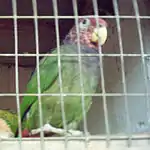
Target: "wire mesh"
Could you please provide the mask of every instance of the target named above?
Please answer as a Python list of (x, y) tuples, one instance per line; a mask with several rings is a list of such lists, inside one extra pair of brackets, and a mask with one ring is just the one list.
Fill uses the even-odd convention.
[(142, 53), (141, 57), (142, 61), (142, 66), (144, 78), (145, 90), (147, 102), (147, 119), (149, 119), (150, 111), (150, 105), (148, 93), (149, 89), (148, 91), (148, 82), (146, 72), (146, 68), (144, 67), (146, 67), (145, 63), (144, 52), (144, 47), (142, 34), (141, 27), (141, 23), (139, 17), (138, 19), (139, 14), (139, 10), (137, 1), (133, 1), (133, 5), (134, 7), (135, 13), (137, 24), (138, 32), (140, 41), (140, 45), (141, 55)]
[[(116, 23), (119, 43), (119, 50), (120, 50), (119, 54), (107, 54), (102, 52), (101, 50), (99, 54), (81, 54), (80, 44), (79, 39), (79, 33), (78, 18), (85, 18), (85, 16), (79, 16), (78, 13), (77, 0), (72, 0), (74, 16), (58, 16), (58, 10), (57, 1), (53, 0), (52, 2), (53, 6), (54, 16), (38, 16), (37, 8), (37, 4), (36, 0), (32, 0), (33, 10), (33, 16), (17, 16), (17, 7), (16, 0), (12, 0), (13, 16), (0, 16), (0, 19), (13, 19), (14, 23), (15, 50), (15, 54), (0, 54), (0, 56), (7, 57), (15, 56), (15, 77), (16, 93), (0, 93), (0, 97), (5, 96), (16, 96), (17, 110), (18, 115), (19, 119), (18, 121), (19, 133), (19, 149), (22, 150), (22, 140), (29, 140), (33, 141), (36, 139), (22, 139), (21, 132), (20, 103), (20, 96), (38, 96), (39, 110), (40, 126), (43, 127), (43, 117), (41, 103), (41, 96), (59, 96), (61, 104), (62, 116), (64, 130), (67, 130), (64, 103), (64, 96), (77, 96), (81, 97), (82, 101), (83, 128), (86, 137), (79, 137), (73, 138), (69, 137), (70, 139), (85, 140), (86, 149), (87, 147), (89, 138), (92, 140), (106, 140), (106, 145), (109, 146), (111, 140), (117, 139), (118, 140), (127, 139), (128, 146), (132, 146), (132, 140), (137, 139), (149, 139), (149, 136), (137, 137), (133, 136), (131, 130), (131, 120), (128, 105), (128, 96), (137, 96), (141, 97), (146, 96), (147, 108), (147, 119), (149, 119), (150, 112), (150, 108), (149, 97), (150, 95), (148, 87), (148, 83), (146, 73), (146, 68), (145, 57), (150, 57), (150, 54), (144, 54), (144, 45), (143, 41), (141, 28), (141, 24), (140, 19), (150, 19), (150, 16), (140, 16), (139, 11), (137, 0), (132, 1), (135, 13), (135, 16), (130, 16), (120, 15), (119, 12), (118, 4), (117, 0), (113, 0), (113, 3), (115, 15), (113, 16), (101, 16), (101, 18), (116, 19)], [(84, 98), (86, 96), (97, 96), (102, 97), (103, 101), (104, 116), (104, 120), (106, 129), (106, 134), (104, 137), (100, 136), (94, 137), (88, 136), (88, 130), (87, 115), (85, 111), (85, 107)], [(40, 60), (39, 57), (48, 56), (53, 57), (57, 56), (58, 58), (59, 85), (60, 89), (60, 93), (42, 93), (40, 87), (40, 71), (39, 64)], [(38, 93), (26, 94), (28, 93), (20, 93), (19, 90), (18, 57), (31, 57), (35, 56), (36, 58), (37, 77), (38, 87)], [(108, 115), (107, 97), (115, 97), (117, 96), (122, 97), (123, 95), (124, 99), (125, 111), (127, 123), (127, 133), (123, 137), (119, 136), (112, 136), (110, 133), (110, 125)], [(101, 83), (102, 93), (84, 93), (83, 81), (82, 70), (82, 65), (81, 61), (83, 56), (100, 56), (100, 65)], [(64, 56), (73, 57), (78, 56), (79, 61), (80, 79), (80, 83), (81, 93), (64, 93), (62, 87), (63, 84), (61, 72), (61, 57)], [(142, 61), (141, 65), (143, 69), (144, 80), (145, 88), (145, 93), (128, 93), (127, 90), (126, 80), (124, 58), (126, 57), (141, 57)], [(59, 27), (59, 19), (75, 19), (75, 23), (78, 37), (78, 48), (79, 54), (60, 54), (60, 41), (59, 36), (60, 38)], [(18, 49), (18, 40), (17, 19), (34, 19), (34, 23), (36, 47), (36, 54), (19, 54)], [(103, 59), (105, 57), (116, 57), (120, 58), (121, 66), (121, 70), (123, 89), (122, 93), (117, 92), (115, 93), (110, 93), (106, 92)], [(38, 23), (38, 19), (55, 19), (56, 44), (57, 46), (57, 54), (40, 54), (39, 49), (39, 44)], [(120, 19), (136, 19), (139, 38), (140, 44), (140, 54), (125, 54), (122, 41), (122, 34), (121, 30)], [(96, 18), (97, 22), (97, 28), (98, 26), (98, 17), (99, 19), (98, 10), (98, 6), (97, 1), (93, 0), (92, 3), (93, 3), (94, 15), (87, 15), (86, 18)], [(44, 140), (44, 134), (45, 133), (41, 132), (40, 137), (40, 145), (42, 150), (46, 149), (45, 148)], [(65, 137), (65, 148), (67, 148), (68, 137)], [(58, 140), (57, 138), (53, 138), (54, 140)]]
[[(38, 28), (38, 22), (36, 17), (37, 15), (37, 5), (36, 0), (32, 0), (33, 9), (33, 13), (35, 17), (34, 19), (35, 33), (36, 49), (36, 60), (37, 76), (37, 80), (38, 90), (38, 94), (39, 110), (39, 117), (40, 127), (44, 126), (43, 125), (43, 117), (42, 113), (41, 98), (41, 94), (40, 96), (41, 92), (41, 90), (40, 86), (41, 88), (40, 84), (41, 86), (40, 81), (40, 76), (39, 61), (39, 55), (38, 57), (39, 51), (39, 43)], [(46, 149), (45, 148), (44, 143), (44, 136), (43, 129), (41, 133), (40, 131), (40, 135), (41, 143), (40, 145), (42, 150)]]
[[(83, 93), (84, 93), (83, 79), (82, 70), (82, 65), (81, 60), (82, 58), (80, 57), (82, 56), (78, 55), (79, 63), (80, 80), (80, 84), (82, 97), (82, 104), (83, 118), (83, 123), (84, 131), (87, 139), (88, 131), (87, 126), (87, 122), (85, 108), (85, 101)], [(76, 17), (75, 22), (77, 34), (78, 44), (77, 42), (78, 48), (78, 50), (79, 54), (81, 54), (81, 45), (79, 41), (80, 41), (79, 38), (80, 40), (79, 33), (79, 27), (78, 20)], [(74, 13), (76, 15), (78, 15), (77, 1), (75, 0), (75, 1), (73, 0), (72, 3), (73, 3)]]
[[(110, 135), (108, 117), (108, 112), (107, 107), (106, 96), (104, 95), (105, 93), (105, 87), (104, 76), (104, 72), (103, 67), (104, 69), (103, 62), (103, 57), (101, 55), (102, 53), (100, 49), (99, 52), (100, 56), (100, 64), (101, 68), (100, 66), (101, 79), (101, 83), (103, 98), (103, 104), (104, 112), (105, 124), (106, 128), (107, 140), (107, 147), (109, 146), (109, 142), (110, 138), (109, 135)], [(95, 16), (98, 16), (98, 6), (96, 2), (96, 1), (93, 0), (93, 4), (94, 12)], [(94, 17), (96, 18), (96, 26), (98, 29), (98, 17)], [(99, 43), (98, 42), (99, 46), (99, 49), (101, 48), (100, 41), (98, 41)]]
[[(14, 19), (14, 28), (15, 44), (15, 76), (16, 92), (16, 97), (17, 109), (18, 117), (19, 117), (18, 121), (19, 133), (19, 137), (22, 137), (20, 136), (22, 135), (21, 132), (21, 121), (20, 117), (21, 119), (20, 114), (20, 102), (18, 92), (19, 94), (19, 85), (18, 80), (19, 82), (18, 67), (18, 55), (17, 57), (18, 51), (18, 39), (17, 24), (17, 19), (14, 17), (17, 16), (17, 9), (16, 0), (15, 0), (13, 1), (12, 2), (13, 11)], [(20, 138), (19, 139), (19, 148), (22, 149), (21, 140), (22, 139)]]
[[(122, 55), (123, 53), (123, 52), (122, 38), (121, 38), (122, 36), (121, 31), (121, 27), (119, 18), (116, 19), (117, 24), (117, 28), (119, 40), (119, 45), (120, 51), (121, 57), (120, 55), (121, 63), (121, 71), (122, 75), (123, 89), (123, 93), (127, 93), (126, 90), (126, 85), (125, 72), (124, 63), (124, 59)], [(124, 96), (125, 104), (125, 111), (127, 112), (124, 112), (128, 115), (126, 115), (127, 119), (128, 132), (129, 136), (129, 140), (130, 144), (129, 142), (128, 145), (131, 144), (131, 135), (130, 136), (131, 131), (130, 122), (131, 124), (129, 116), (128, 103), (127, 96)], [(113, 2), (114, 6), (115, 14), (117, 17), (119, 14), (117, 1), (115, 0)]]
[[(63, 127), (67, 133), (67, 127), (65, 113), (66, 115), (65, 110), (64, 103), (64, 99), (62, 93), (63, 93), (62, 84), (62, 79), (61, 70), (62, 64), (61, 66), (60, 52), (60, 48), (59, 33), (59, 25), (58, 20), (59, 19), (55, 18), (55, 28), (56, 34), (57, 44), (57, 48), (58, 64), (58, 70), (59, 76), (58, 74), (59, 78), (59, 81), (60, 95), (61, 109), (62, 113)], [(58, 16), (58, 12), (57, 1), (53, 0), (53, 5), (54, 15), (55, 17)], [(67, 136), (65, 139), (65, 147), (67, 150)]]

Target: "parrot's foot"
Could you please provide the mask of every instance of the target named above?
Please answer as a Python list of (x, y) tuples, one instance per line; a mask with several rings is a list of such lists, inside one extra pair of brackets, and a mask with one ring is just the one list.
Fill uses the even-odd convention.
[(67, 133), (64, 129), (58, 128), (56, 128), (50, 125), (51, 124), (46, 124), (41, 128), (39, 128), (31, 130), (31, 135), (34, 135), (39, 134), (43, 129), (43, 131), (45, 134), (52, 133), (53, 133), (63, 136), (67, 135), (68, 136), (82, 136), (83, 134), (84, 133), (78, 130), (68, 130)]
[(71, 129), (67, 131), (66, 135), (69, 136), (83, 136), (84, 135), (82, 131), (76, 130), (71, 130)]
[(41, 128), (39, 128), (31, 130), (31, 135), (39, 134), (43, 129), (43, 132), (47, 134), (48, 133), (55, 133), (61, 135), (65, 134), (64, 133), (64, 130), (60, 128), (56, 128), (50, 125), (50, 124), (46, 124)]

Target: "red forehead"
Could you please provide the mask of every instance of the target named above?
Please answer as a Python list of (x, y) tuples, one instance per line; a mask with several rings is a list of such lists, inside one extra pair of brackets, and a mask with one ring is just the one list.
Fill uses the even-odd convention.
[[(103, 25), (107, 27), (107, 23), (103, 20), (104, 19), (98, 18), (98, 22), (102, 25)], [(90, 18), (90, 20), (93, 26), (96, 26), (96, 18)]]

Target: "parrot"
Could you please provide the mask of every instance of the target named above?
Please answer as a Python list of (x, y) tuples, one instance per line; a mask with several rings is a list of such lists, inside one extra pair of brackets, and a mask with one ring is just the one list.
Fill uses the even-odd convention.
[(18, 125), (18, 118), (16, 113), (8, 110), (2, 110), (1, 108), (0, 113), (0, 138), (7, 138), (14, 137), (16, 132), (16, 128)]
[[(0, 109), (0, 139), (3, 138), (15, 138), (16, 130), (18, 126), (18, 116), (16, 112), (12, 110), (8, 109)], [(28, 130), (24, 129), (24, 124), (22, 124), (22, 129), (21, 131), (22, 137), (28, 137), (29, 135)]]
[[(79, 125), (83, 118), (82, 99), (82, 95), (75, 96), (82, 93), (91, 94), (95, 93), (99, 82), (100, 74), (100, 58), (98, 55), (101, 50), (101, 46), (106, 42), (107, 38), (107, 22), (101, 18), (98, 18), (98, 27), (97, 25), (96, 18), (82, 18), (78, 19), (78, 26), (74, 25), (69, 32), (65, 37), (62, 44), (60, 46), (60, 59), (52, 54), (58, 54), (58, 48), (53, 48), (49, 55), (42, 58), (39, 63), (40, 89), (41, 94), (50, 94), (55, 93), (59, 95), (53, 96), (49, 95), (41, 96), (41, 105), (43, 120), (43, 126), (40, 126), (39, 107), (39, 100), (37, 95), (25, 96), (23, 98), (20, 107), (20, 111), (21, 119), (24, 124), (26, 130), (30, 131), (31, 135), (39, 134), (42, 130), (44, 134), (49, 133), (54, 133), (58, 135), (69, 135), (76, 136), (83, 135), (82, 131), (78, 130)], [(35, 68), (27, 84), (26, 91), (25, 93), (30, 94), (38, 94), (37, 72), (37, 68)], [(92, 101), (92, 96), (84, 96), (84, 107), (86, 114), (91, 107)], [(78, 55), (79, 53), (78, 42), (80, 45), (80, 50), (81, 54), (98, 54), (94, 56), (81, 56), (81, 62)], [(66, 128), (65, 130), (62, 115), (63, 111), (64, 111), (66, 123)], [(68, 56), (62, 54), (76, 54), (76, 56)], [(77, 32), (77, 27), (79, 32), (79, 37), (78, 39)], [(62, 101), (64, 105), (64, 110), (62, 110), (62, 105)], [(82, 85), (80, 80), (82, 75)], [(70, 93), (75, 95), (69, 95)], [(63, 93), (63, 95), (60, 94)]]

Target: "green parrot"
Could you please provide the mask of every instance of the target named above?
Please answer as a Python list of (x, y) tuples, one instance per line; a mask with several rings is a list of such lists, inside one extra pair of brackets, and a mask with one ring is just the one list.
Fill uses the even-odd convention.
[[(29, 130), (32, 135), (40, 133), (42, 129), (46, 133), (54, 133), (60, 135), (71, 134), (72, 136), (77, 135), (82, 135), (81, 131), (77, 130), (79, 125), (83, 118), (82, 100), (82, 96), (78, 95), (77, 97), (75, 94), (81, 94), (82, 90), (80, 81), (80, 77), (79, 56), (60, 56), (60, 61), (61, 65), (59, 73), (58, 56), (48, 56), (41, 59), (39, 67), (40, 81), (40, 89), (42, 94), (51, 94), (53, 93), (60, 94), (60, 92), (65, 93), (63, 96), (65, 115), (66, 122), (67, 128), (67, 132), (63, 129), (63, 125), (61, 103), (61, 99), (60, 95), (56, 96), (41, 96), (41, 104), (43, 117), (43, 127), (40, 127), (39, 108), (38, 96), (24, 96), (20, 108), (22, 122), (25, 124), (25, 128)], [(87, 18), (83, 19), (79, 19), (78, 23), (79, 25), (79, 40), (81, 47), (81, 54), (99, 54), (99, 50), (102, 48), (98, 46), (98, 41), (100, 41), (100, 44), (103, 45), (107, 38), (107, 23), (103, 19), (99, 18), (99, 25), (97, 29), (96, 24), (96, 18)], [(83, 91), (86, 95), (88, 93), (91, 94), (96, 92), (96, 91), (100, 76), (99, 56), (82, 56), (81, 61), (82, 66), (81, 71), (83, 82)], [(69, 33), (64, 40), (62, 45), (60, 47), (60, 54), (78, 54), (78, 48), (77, 43), (78, 40), (76, 30), (76, 26), (73, 26)], [(38, 93), (37, 70), (35, 70), (32, 75), (27, 85), (27, 89), (25, 93)], [(85, 112), (88, 112), (92, 103), (92, 96), (84, 96), (85, 104)], [(51, 54), (57, 54), (57, 49), (53, 49)], [(71, 93), (75, 95), (66, 95)], [(61, 73), (61, 79), (60, 77), (60, 71)], [(60, 79), (62, 82), (61, 84)]]
[(16, 128), (18, 125), (18, 118), (16, 113), (8, 110), (0, 110), (0, 138), (5, 138), (14, 137), (16, 132)]

